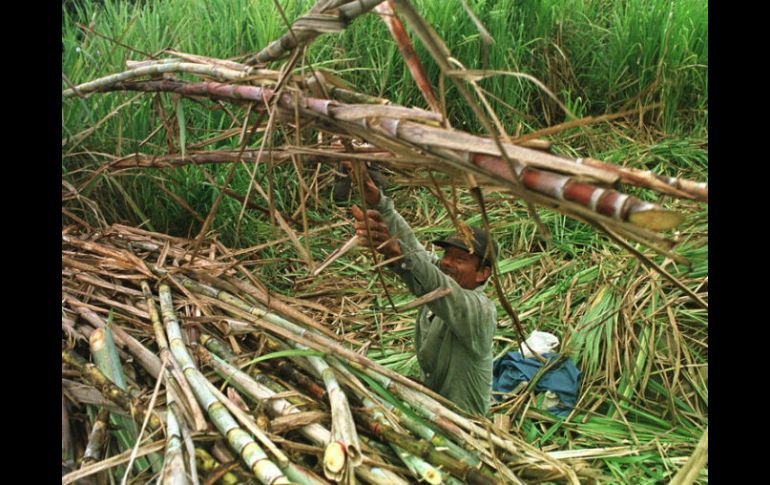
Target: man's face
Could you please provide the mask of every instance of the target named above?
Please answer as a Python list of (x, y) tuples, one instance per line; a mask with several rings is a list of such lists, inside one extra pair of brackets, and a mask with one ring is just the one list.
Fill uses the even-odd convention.
[(462, 249), (452, 246), (448, 246), (443, 256), (439, 262), (439, 268), (446, 274), (451, 277), (464, 289), (474, 289), (486, 280), (489, 275), (491, 270), (487, 265), (479, 270), (480, 259), (478, 255), (472, 254)]

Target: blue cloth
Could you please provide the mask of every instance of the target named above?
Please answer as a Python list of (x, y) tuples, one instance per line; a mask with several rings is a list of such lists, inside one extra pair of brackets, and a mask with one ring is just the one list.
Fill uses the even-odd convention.
[[(570, 359), (566, 359), (551, 369), (539, 378), (535, 388), (535, 392), (544, 392), (549, 390), (557, 394), (560, 404), (547, 410), (558, 416), (567, 416), (576, 403), (580, 377), (580, 372)], [(502, 393), (511, 392), (521, 381), (531, 381), (543, 364), (535, 358), (524, 358), (520, 352), (509, 352), (495, 361), (493, 367), (493, 391)], [(550, 362), (559, 358), (559, 354), (546, 352), (543, 356)]]

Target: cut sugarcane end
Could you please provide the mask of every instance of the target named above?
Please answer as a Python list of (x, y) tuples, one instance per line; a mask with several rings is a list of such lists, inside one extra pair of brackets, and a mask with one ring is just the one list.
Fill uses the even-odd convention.
[(363, 455), (359, 449), (355, 446), (351, 444), (346, 449), (347, 454), (354, 467), (362, 463), (363, 459)]
[(344, 467), (346, 458), (345, 447), (339, 442), (335, 441), (328, 444), (324, 454), (324, 468), (334, 474), (340, 473)]
[(646, 210), (629, 214), (628, 219), (633, 224), (654, 231), (664, 231), (675, 227), (684, 221), (684, 215), (676, 212), (661, 210)]
[(104, 330), (102, 328), (98, 328), (92, 333), (89, 339), (89, 342), (93, 351), (98, 351), (102, 349), (106, 345), (105, 340)]
[(425, 481), (432, 485), (437, 485), (442, 483), (443, 479), (441, 474), (435, 469), (431, 467), (422, 474)]

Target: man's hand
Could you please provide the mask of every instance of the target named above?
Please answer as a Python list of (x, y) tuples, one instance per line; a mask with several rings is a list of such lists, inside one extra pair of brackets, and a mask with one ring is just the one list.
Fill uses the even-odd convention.
[[(381, 214), (376, 210), (368, 209), (366, 215), (357, 205), (351, 207), (351, 211), (356, 220), (354, 227), (362, 245), (367, 246), (372, 246), (379, 252), (389, 259), (398, 257), (402, 255), (401, 247), (396, 238), (391, 236)], [(369, 230), (367, 237), (367, 221)]]
[[(380, 197), (380, 191), (375, 183), (370, 176), (366, 166), (362, 166), (361, 174), (363, 175), (364, 196), (368, 207), (374, 207), (379, 203)], [(357, 167), (354, 167), (352, 162), (348, 161), (342, 161), (341, 166), (346, 169), (353, 182), (357, 184), (356, 178), (358, 175)]]

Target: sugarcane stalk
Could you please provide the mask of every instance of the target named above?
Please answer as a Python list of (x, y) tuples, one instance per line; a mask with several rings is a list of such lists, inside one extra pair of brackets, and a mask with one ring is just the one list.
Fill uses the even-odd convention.
[[(264, 404), (273, 416), (280, 416), (300, 412), (297, 408), (283, 398), (275, 398), (276, 392), (257, 382), (247, 374), (239, 370), (214, 354), (208, 362), (220, 376), (230, 382), (248, 397), (258, 403)], [(363, 480), (374, 485), (394, 484), (401, 485), (407, 483), (388, 470), (364, 464), (354, 467), (355, 474)], [(331, 441), (331, 432), (321, 425), (314, 423), (297, 428), (300, 434), (316, 445), (324, 447)]]
[(207, 381), (195, 366), (184, 344), (180, 327), (173, 308), (170, 289), (168, 285), (162, 284), (159, 289), (161, 309), (171, 351), (174, 357), (182, 368), (183, 372), (200, 404), (206, 411), (218, 430), (227, 440), (232, 449), (242, 457), (245, 462), (259, 480), (266, 485), (291, 483), (274, 463), (270, 461), (262, 449), (237, 423), (221, 402), (214, 397), (206, 386)]
[(287, 456), (276, 446), (256, 424), (250, 416), (239, 408), (234, 404), (212, 384), (206, 379), (207, 386), (209, 390), (218, 400), (224, 404), (227, 408), (245, 428), (255, 436), (272, 455), (275, 459), (278, 466), (292, 483), (296, 483), (300, 485), (322, 485), (327, 483), (317, 477), (305, 468), (291, 462)]
[(260, 154), (258, 150), (245, 150), (241, 153), (237, 150), (217, 150), (215, 151), (188, 152), (184, 157), (178, 154), (159, 156), (154, 156), (142, 154), (132, 154), (110, 162), (110, 167), (116, 170), (128, 168), (179, 168), (187, 165), (241, 163), (262, 163), (271, 159), (275, 163), (291, 159), (290, 151), (276, 150)]
[(376, 437), (389, 443), (395, 444), (412, 454), (424, 459), (434, 465), (441, 467), (470, 484), (477, 485), (491, 485), (502, 484), (502, 482), (491, 477), (484, 475), (474, 468), (467, 465), (438, 450), (426, 441), (412, 438), (396, 432), (365, 413), (360, 413), (361, 424)]
[[(656, 205), (610, 189), (606, 189), (575, 180), (571, 177), (522, 165), (514, 160), (513, 165), (522, 184), (527, 188), (558, 200), (573, 202), (611, 218), (630, 222), (636, 225), (656, 231), (662, 231), (674, 227), (683, 221), (683, 215), (663, 209)], [(473, 163), (494, 173), (505, 179), (511, 179), (511, 171), (508, 165), (499, 157), (477, 154), (470, 157)]]
[(90, 432), (86, 448), (82, 459), (80, 469), (100, 460), (102, 451), (104, 447), (107, 436), (109, 413), (106, 408), (101, 408), (95, 417), (91, 432)]
[[(196, 464), (199, 469), (205, 473), (209, 473), (213, 472), (222, 466), (220, 463), (205, 450), (201, 448), (195, 448), (195, 454)], [(242, 482), (240, 481), (236, 475), (231, 472), (228, 472), (223, 475), (219, 479), (223, 485), (236, 485)]]
[(183, 454), (183, 450), (182, 437), (178, 420), (176, 416), (175, 407), (175, 402), (171, 398), (167, 404), (167, 425), (166, 432), (167, 438), (165, 460), (165, 465), (161, 479), (161, 485), (188, 485)]
[[(488, 450), (470, 435), (473, 434), (483, 439), (489, 439), (491, 443), (516, 456), (526, 453), (534, 460), (547, 463), (573, 483), (577, 483), (577, 478), (573, 471), (556, 460), (551, 458), (547, 454), (540, 452), (521, 440), (515, 440), (502, 432), (491, 434), (468, 419), (463, 417), (447, 408), (432, 398), (400, 384), (365, 367), (356, 366), (357, 369), (362, 371), (371, 377), (388, 390), (410, 404), (417, 414), (423, 417), (451, 436), (455, 436), (465, 441), (482, 453), (489, 454)], [(509, 477), (509, 479), (518, 483), (519, 479), (514, 477)]]
[[(376, 145), (378, 134), (420, 146), (432, 147), (433, 152), (447, 154), (440, 159), (453, 163), (466, 170), (471, 167), (491, 180), (504, 181), (509, 189), (518, 191), (519, 183), (529, 190), (549, 198), (576, 206), (612, 219), (655, 231), (667, 230), (681, 223), (683, 219), (681, 215), (628, 195), (551, 173), (555, 171), (586, 177), (605, 184), (614, 184), (620, 177), (613, 172), (574, 162), (545, 152), (508, 143), (502, 143), (462, 132), (386, 116), (379, 116), (368, 123), (365, 118), (359, 119), (367, 129), (353, 132)], [(271, 96), (273, 92), (270, 88), (225, 85), (220, 83), (175, 83), (170, 80), (129, 85), (121, 84), (112, 86), (117, 89), (138, 89), (171, 91), (191, 95), (201, 95), (239, 99), (258, 99)], [(306, 97), (301, 99), (302, 110), (329, 117), (342, 124), (344, 129), (351, 130), (343, 121), (351, 116), (350, 109), (360, 109), (334, 101)], [(295, 107), (294, 97), (285, 93), (280, 99), (279, 105), (286, 109)], [(368, 116), (374, 116), (373, 107), (369, 105)], [(524, 181), (519, 172), (525, 168)], [(500, 155), (501, 147), (505, 152), (505, 158)]]
[(228, 278), (227, 281), (244, 293), (253, 297), (269, 312), (277, 312), (296, 322), (317, 330), (329, 337), (335, 340), (342, 340), (340, 336), (336, 334), (314, 320), (304, 313), (287, 304), (275, 297), (268, 294), (250, 283), (234, 278)]
[(217, 78), (229, 81), (239, 81), (247, 78), (249, 74), (212, 65), (189, 63), (174, 61), (136, 67), (127, 71), (107, 76), (78, 85), (75, 89), (67, 89), (62, 92), (62, 97), (66, 98), (75, 95), (76, 91), (85, 94), (108, 87), (116, 83), (146, 76), (157, 76), (168, 73), (181, 72), (204, 76)]
[(288, 380), (292, 380), (302, 387), (304, 391), (305, 391), (316, 400), (324, 400), (326, 395), (326, 390), (322, 387), (318, 385), (312, 380), (289, 364), (285, 361), (281, 360), (281, 361), (276, 362), (275, 368), (278, 375)]
[(231, 363), (236, 357), (229, 348), (228, 348), (218, 339), (206, 334), (202, 334), (199, 339), (206, 349)]
[[(326, 387), (332, 414), (331, 442), (327, 446), (324, 456), (324, 472), (328, 479), (341, 480), (347, 456), (353, 466), (359, 465), (362, 460), (360, 446), (353, 419), (346, 396), (339, 385), (333, 371), (322, 358), (308, 355), (307, 359), (310, 364), (321, 377)], [(306, 347), (296, 345), (301, 349)]]
[[(188, 278), (168, 275), (172, 278), (177, 278), (181, 285), (192, 291), (212, 297), (221, 307), (241, 314), (245, 318), (250, 318), (252, 322), (281, 336), (301, 344), (323, 352), (341, 356), (363, 367), (373, 370), (394, 381), (414, 389), (440, 401), (449, 402), (444, 398), (427, 388), (365, 357), (319, 335), (311, 332), (277, 315), (255, 307), (225, 292), (209, 286), (198, 283)], [(156, 267), (159, 274), (167, 274)]]
[(249, 65), (262, 64), (276, 60), (295, 48), (311, 41), (322, 33), (342, 31), (352, 20), (372, 9), (383, 0), (355, 0), (340, 6), (336, 13), (319, 13), (311, 12), (297, 19), (285, 34), (243, 62)]
[[(125, 348), (148, 373), (153, 377), (157, 379), (160, 373), (161, 365), (159, 357), (145, 347), (138, 341), (117, 326), (113, 326), (112, 331), (115, 343)], [(94, 328), (103, 328), (107, 325), (102, 318), (85, 306), (85, 304), (79, 301), (70, 295), (66, 294), (62, 298), (72, 306), (75, 311)]]
[[(421, 421), (405, 413), (397, 407), (383, 399), (377, 396), (377, 404), (382, 406), (397, 417), (400, 425), (439, 448), (444, 449), (451, 456), (471, 466), (477, 467), (481, 465), (481, 460), (475, 455), (461, 447), (449, 439), (434, 430), (429, 426)], [(368, 400), (363, 403), (369, 407), (375, 404)]]
[[(110, 325), (94, 331), (89, 338), (91, 353), (97, 366), (107, 378), (123, 391), (127, 391), (127, 388), (120, 363), (119, 357), (113, 341)], [(117, 440), (121, 451), (131, 449), (138, 439), (138, 428), (133, 419), (125, 416), (110, 414), (109, 420), (116, 428), (113, 434)], [(141, 472), (147, 469), (151, 464), (144, 458), (139, 458), (134, 462), (135, 470)]]
[(443, 479), (441, 473), (435, 468), (423, 460), (413, 455), (397, 445), (391, 443), (391, 446), (398, 456), (417, 479), (421, 481), (425, 481), (432, 485), (436, 485), (442, 483)]
[(434, 94), (422, 64), (402, 23), (394, 11), (389, 0), (381, 3), (374, 8), (376, 12), (386, 25), (398, 47), (399, 50), (413, 78), (430, 108), (437, 113), (441, 113), (441, 108)]
[(587, 165), (618, 174), (622, 182), (647, 188), (678, 197), (697, 200), (708, 203), (708, 184), (684, 179), (656, 174), (648, 170), (642, 170), (631, 167), (624, 167), (587, 157), (577, 159), (574, 163)]
[[(148, 282), (143, 279), (140, 283), (150, 317), (161, 357), (167, 363), (168, 369), (166, 376), (167, 387), (170, 391), (171, 400), (182, 401), (179, 397), (184, 397), (182, 409), (191, 421), (194, 428), (199, 431), (205, 430), (207, 426), (204, 416), (186, 380), (182, 374), (175, 359), (171, 355), (163, 326)], [(175, 392), (178, 387), (179, 391)]]
[[(433, 485), (435, 485), (442, 482), (442, 476), (433, 466), (421, 459), (408, 452), (397, 444), (390, 442), (389, 444), (396, 454), (418, 480), (424, 480)], [(363, 398), (363, 404), (368, 407), (365, 410), (373, 419), (384, 426), (392, 429), (391, 425), (382, 411), (375, 406), (374, 402), (367, 398)]]

